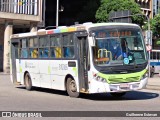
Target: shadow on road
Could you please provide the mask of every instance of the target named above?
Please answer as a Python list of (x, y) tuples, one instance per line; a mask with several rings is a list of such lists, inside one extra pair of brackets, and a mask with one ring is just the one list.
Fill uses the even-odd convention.
[(121, 97), (114, 97), (109, 94), (110, 93), (95, 94), (85, 95), (87, 94), (82, 94), (81, 97), (82, 99), (86, 99), (100, 101), (108, 101), (113, 100), (111, 101), (116, 100), (117, 102), (117, 100), (121, 101), (122, 100), (142, 100), (151, 99), (159, 97), (159, 94), (157, 93), (148, 92), (138, 91), (130, 91), (126, 93), (127, 94)]
[[(64, 91), (56, 90), (44, 88), (35, 87), (30, 91), (34, 91), (47, 93), (60, 95), (64, 96), (68, 96), (68, 94)], [(24, 89), (25, 90), (27, 88), (23, 87), (15, 87), (19, 89)]]
[[(109, 94), (109, 93), (93, 94), (80, 94), (79, 100), (80, 99), (85, 99), (99, 101), (109, 101), (113, 100), (111, 101), (116, 100), (114, 101), (120, 100), (118, 101), (125, 100), (140, 100), (153, 99), (159, 97), (159, 95), (160, 94), (151, 92), (135, 91), (131, 91), (127, 92), (123, 97), (114, 97)], [(65, 97), (68, 96), (67, 92), (63, 91), (50, 89), (44, 88), (42, 88), (34, 87), (32, 91), (35, 91), (40, 92), (53, 94), (65, 96)], [(25, 87), (17, 87), (15, 88), (21, 89), (25, 89)]]

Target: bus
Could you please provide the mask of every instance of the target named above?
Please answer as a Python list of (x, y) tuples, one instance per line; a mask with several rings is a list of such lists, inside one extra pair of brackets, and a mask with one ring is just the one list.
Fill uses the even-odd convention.
[(25, 85), (26, 89), (30, 90), (34, 87), (39, 87), (52, 89), (66, 91), (70, 97), (78, 97), (82, 93), (90, 94), (99, 93), (109, 93), (113, 96), (120, 97), (124, 95), (129, 91), (139, 90), (145, 88), (148, 80), (148, 62), (146, 49), (144, 40), (141, 29), (138, 25), (134, 24), (126, 23), (83, 23), (83, 24), (68, 26), (64, 26), (58, 27), (54, 29), (45, 30), (38, 30), (37, 32), (29, 33), (13, 34), (11, 37), (11, 80), (14, 84)]

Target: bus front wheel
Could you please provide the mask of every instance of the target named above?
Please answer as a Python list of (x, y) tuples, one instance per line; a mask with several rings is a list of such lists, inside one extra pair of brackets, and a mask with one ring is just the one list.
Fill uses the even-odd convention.
[(32, 83), (29, 73), (26, 73), (25, 78), (25, 86), (27, 90), (31, 90), (32, 88)]
[(116, 93), (109, 93), (114, 97), (121, 97), (125, 95), (127, 93), (125, 92), (119, 92), (121, 93), (117, 92), (118, 93), (114, 92)]
[(79, 97), (79, 92), (77, 92), (77, 88), (75, 80), (71, 79), (73, 78), (68, 78), (67, 81), (67, 92), (70, 97), (75, 97), (75, 98)]

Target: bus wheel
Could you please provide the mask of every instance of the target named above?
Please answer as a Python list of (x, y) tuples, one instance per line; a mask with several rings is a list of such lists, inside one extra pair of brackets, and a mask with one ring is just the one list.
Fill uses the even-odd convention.
[(109, 93), (114, 97), (121, 97), (125, 95), (126, 93), (127, 92), (122, 92), (118, 93), (120, 92), (116, 93), (117, 92), (113, 93)]
[(77, 88), (75, 80), (71, 79), (73, 78), (68, 78), (67, 81), (67, 92), (70, 97), (75, 97), (75, 98), (79, 97), (79, 92), (77, 92)]
[(32, 88), (32, 83), (29, 73), (26, 73), (25, 78), (25, 86), (27, 90), (31, 90)]

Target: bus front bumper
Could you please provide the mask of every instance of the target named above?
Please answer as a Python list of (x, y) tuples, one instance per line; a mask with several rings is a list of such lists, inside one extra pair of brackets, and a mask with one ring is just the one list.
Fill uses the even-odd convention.
[(93, 80), (91, 83), (89, 93), (99, 93), (114, 92), (119, 92), (130, 91), (139, 90), (145, 88), (148, 82), (148, 78), (144, 78), (146, 79), (143, 79), (139, 82), (122, 83), (116, 84), (111, 84), (100, 82)]

